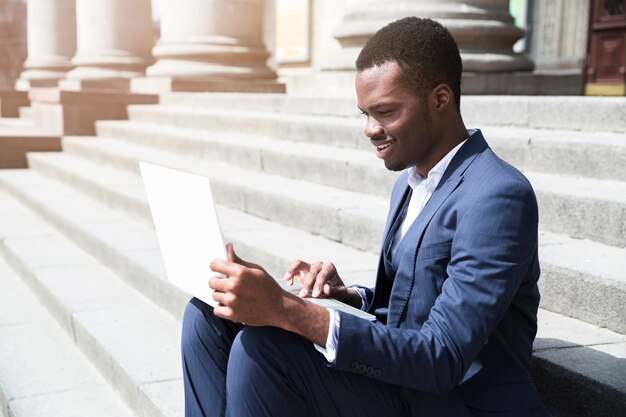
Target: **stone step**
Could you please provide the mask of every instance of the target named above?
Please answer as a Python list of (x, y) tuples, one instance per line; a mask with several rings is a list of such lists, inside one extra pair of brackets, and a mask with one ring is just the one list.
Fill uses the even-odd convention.
[(240, 111), (267, 111), (292, 114), (350, 117), (355, 118), (360, 116), (361, 112), (357, 106), (356, 94), (352, 97), (330, 97), (302, 96), (286, 94), (253, 94), (201, 93), (170, 92), (161, 95), (160, 104), (171, 106), (192, 107), (210, 109), (228, 109)]
[[(244, 139), (233, 137), (223, 139), (230, 144), (210, 148), (216, 152), (204, 154), (188, 150), (184, 154), (198, 156), (197, 165), (205, 164), (207, 160), (223, 161), (250, 169), (262, 171), (303, 181), (320, 183), (328, 186), (360, 192), (364, 191), (385, 199), (389, 196), (396, 175), (385, 170), (372, 155), (354, 150), (340, 150), (320, 145), (307, 145), (282, 141), (260, 140), (252, 144)], [(575, 237), (585, 238), (621, 247), (626, 246), (626, 182), (568, 177), (530, 172), (526, 172), (537, 193), (540, 206), (542, 229)], [(149, 157), (156, 162), (184, 167), (189, 164), (190, 158), (156, 151), (146, 146), (106, 139), (66, 138), (63, 144), (67, 152), (95, 162), (119, 167), (131, 172), (137, 172), (136, 160)], [(349, 155), (350, 163), (342, 163), (341, 159), (344, 151)], [(309, 156), (311, 149), (316, 149), (322, 157)], [(379, 239), (375, 229), (368, 235)], [(241, 149), (238, 159), (236, 149)], [(222, 157), (224, 151), (229, 157)]]
[(370, 152), (328, 146), (324, 145), (262, 138), (253, 138), (237, 135), (212, 135), (207, 136), (206, 132), (183, 130), (175, 128), (162, 128), (152, 125), (131, 123), (125, 133), (106, 128), (108, 135), (96, 138), (90, 137), (64, 137), (63, 148), (68, 153), (79, 155), (95, 162), (113, 165), (136, 173), (137, 165), (132, 161), (147, 151), (167, 155), (200, 159), (207, 163), (216, 161), (298, 180), (303, 180), (346, 190), (356, 191), (386, 198), (389, 196), (398, 174), (387, 170), (382, 163)]
[(626, 271), (626, 248), (618, 248), (587, 240), (583, 240), (541, 231), (539, 238), (539, 256), (541, 268), (541, 276), (540, 281), (541, 307), (626, 334)]
[[(69, 417), (80, 416), (107, 417), (111, 416), (132, 417), (136, 415), (123, 402), (74, 343), (72, 330), (68, 328), (61, 329), (36, 298), (0, 255), (0, 341), (0, 415), (8, 417)], [(2, 215), (0, 219), (2, 226), (11, 217)], [(0, 196), (3, 205), (7, 202)]]
[[(175, 320), (162, 310), (150, 305), (145, 298), (122, 283), (87, 254), (60, 236), (31, 211), (25, 208), (4, 192), (0, 192), (0, 206), (4, 207), (0, 215), (0, 256), (8, 261), (78, 347), (100, 371), (107, 380), (140, 416), (161, 416), (180, 415), (180, 401), (168, 403), (169, 398), (176, 397), (175, 388), (181, 388), (179, 360), (167, 362), (168, 355), (176, 360), (178, 345), (170, 339), (179, 337)], [(163, 370), (170, 368), (179, 383), (172, 383)], [(153, 342), (162, 339), (150, 349), (139, 345), (141, 340)], [(154, 405), (146, 397), (151, 391), (159, 395)], [(162, 413), (163, 406), (174, 408), (175, 413)], [(113, 350), (109, 349), (112, 344), (120, 344)], [(146, 366), (152, 360), (156, 365)], [(136, 358), (143, 358), (143, 363)]]
[[(179, 324), (140, 294), (114, 277), (81, 250), (69, 242), (4, 193), (0, 191), (0, 254), (7, 258), (65, 330), (75, 335), (75, 342), (116, 388), (124, 394), (128, 384), (135, 383), (135, 390), (126, 398), (139, 415), (149, 417), (182, 415), (182, 393), (177, 372), (179, 368), (178, 337)], [(583, 409), (591, 404), (596, 415), (617, 415), (626, 397), (626, 386), (621, 363), (626, 357), (626, 338), (620, 334), (540, 309), (539, 326), (532, 366), (532, 370), (544, 400), (557, 416), (562, 409)], [(0, 303), (0, 317), (26, 319), (36, 310), (16, 301), (23, 298), (2, 290), (0, 297), (7, 295), (13, 302), (8, 304)], [(14, 180), (21, 176), (21, 186), (33, 187), (39, 175), (26, 171), (16, 171), (11, 174)], [(42, 179), (40, 185), (49, 185), (49, 195), (60, 191), (60, 186)], [(562, 395), (566, 386), (576, 386), (576, 398)], [(38, 348), (56, 352), (57, 343), (50, 347), (45, 339)], [(5, 359), (15, 367), (13, 350), (10, 355), (0, 357), (0, 364)], [(91, 212), (92, 220), (105, 221), (101, 213)], [(65, 200), (78, 203), (67, 194), (62, 194)], [(68, 401), (69, 407), (75, 408), (74, 402)], [(583, 414), (567, 412), (573, 417)], [(30, 362), (34, 358), (26, 351)], [(106, 415), (126, 415), (121, 412)], [(165, 380), (152, 381), (159, 376)], [(7, 388), (2, 379), (0, 386)], [(0, 287), (6, 287), (3, 279)], [(20, 364), (18, 373), (24, 369)], [(27, 414), (40, 416), (49, 414)]]
[[(197, 107), (162, 106), (137, 106), (129, 110), (132, 122), (114, 122), (104, 121), (97, 124), (99, 135), (104, 137), (123, 138), (142, 140), (141, 135), (149, 135), (154, 144), (164, 144), (184, 134), (186, 146), (206, 148), (207, 144), (217, 141), (223, 136), (222, 142), (233, 136), (246, 137), (249, 142), (264, 138), (312, 143), (343, 148), (352, 148), (372, 152), (372, 146), (363, 133), (365, 119), (305, 115), (259, 111), (233, 111), (208, 109)], [(468, 127), (481, 127), (488, 142), (500, 156), (518, 168), (567, 175), (585, 175), (593, 178), (626, 180), (626, 137), (622, 133), (599, 132), (580, 132), (569, 130), (553, 130), (474, 124), (468, 124)], [(154, 138), (154, 131), (158, 132)]]
[[(299, 173), (328, 184), (330, 179), (322, 179), (322, 173), (332, 173), (342, 168), (348, 171), (351, 182), (366, 175), (362, 165), (376, 170), (376, 176), (384, 176), (384, 185), (396, 175), (387, 172), (381, 161), (375, 157), (371, 146), (361, 150), (338, 148), (324, 144), (289, 142), (286, 148), (284, 140), (267, 137), (244, 135), (129, 121), (104, 121), (98, 123), (99, 137), (117, 139), (173, 152), (229, 162), (258, 165), (262, 164), (267, 171), (289, 176)], [(532, 129), (509, 129), (488, 126), (482, 130), (490, 145), (500, 157), (522, 170), (567, 175), (582, 176), (584, 167), (584, 177), (626, 181), (626, 140), (623, 135), (585, 132), (536, 130)], [(356, 182), (353, 186), (365, 192), (378, 192), (369, 181)], [(319, 165), (323, 163), (327, 164), (320, 173)], [(331, 176), (331, 184), (339, 179)], [(385, 185), (383, 193), (389, 193)]]
[[(154, 417), (173, 417), (183, 415), (182, 388), (182, 372), (179, 353), (180, 323), (168, 313), (149, 301), (145, 296), (123, 283), (89, 256), (57, 234), (53, 233), (42, 237), (23, 237), (5, 239), (2, 243), (2, 254), (23, 279), (27, 280), (44, 305), (71, 336), (78, 348), (84, 353), (123, 400), (139, 415)], [(40, 254), (45, 251), (47, 263), (42, 263)]]
[[(364, 121), (354, 118), (278, 113), (267, 111), (238, 111), (189, 107), (160, 105), (156, 106), (128, 106), (129, 119), (133, 121), (146, 122), (175, 127), (208, 130), (216, 134), (231, 133), (250, 135), (254, 137), (271, 137), (275, 139), (284, 139), (292, 141), (309, 142), (346, 148), (371, 149), (371, 145), (368, 139), (363, 135)], [(98, 129), (103, 122), (98, 122)], [(103, 131), (98, 130), (99, 136)]]
[[(540, 251), (543, 273), (541, 283), (544, 296), (542, 304), (544, 308), (561, 312), (595, 324), (626, 332), (626, 324), (623, 319), (626, 315), (626, 306), (623, 302), (626, 292), (624, 284), (626, 280), (626, 249), (614, 247), (586, 240), (581, 240), (542, 231), (540, 238)], [(123, 194), (118, 183), (107, 186), (106, 181), (88, 182), (87, 177), (88, 169), (81, 169), (83, 181), (74, 183), (82, 192), (89, 193), (94, 197), (102, 196), (102, 204), (113, 204), (120, 200), (119, 207), (128, 206), (124, 201), (130, 200), (139, 207), (144, 206), (144, 214), (149, 212), (138, 179), (135, 179), (134, 191)], [(96, 178), (115, 178), (117, 172), (101, 168)], [(238, 239), (237, 243), (245, 246), (248, 240), (258, 242), (253, 233)], [(369, 270), (373, 271), (375, 264), (373, 249), (371, 253), (372, 258)], [(377, 236), (372, 238), (372, 247), (380, 240), (380, 231)], [(302, 251), (294, 257), (314, 252)], [(335, 259), (331, 252), (330, 256), (317, 259)], [(45, 207), (50, 207), (48, 203), (40, 203)], [(255, 254), (255, 258), (267, 258)], [(322, 239), (321, 244), (329, 240)], [(97, 188), (103, 190), (94, 192)], [(144, 221), (149, 222), (149, 216)], [(603, 302), (597, 303), (600, 298)], [(372, 229), (371, 234), (376, 234)]]
[[(82, 248), (163, 308), (175, 315), (182, 309), (188, 298), (167, 281), (154, 228), (130, 218), (122, 212), (115, 211), (71, 188), (31, 170), (0, 170), (0, 189), (4, 189), (56, 227), (71, 241)], [(225, 238), (234, 244), (241, 256), (263, 265), (274, 277), (282, 277), (287, 267), (296, 259), (304, 259), (309, 261), (333, 259), (346, 282), (373, 286), (378, 257), (371, 253), (356, 250), (327, 239), (294, 229), (218, 205), (218, 212)]]
[(531, 366), (533, 378), (543, 400), (552, 416), (582, 417), (593, 416), (615, 416), (622, 415), (626, 402), (626, 368), (624, 364), (626, 357), (626, 336), (547, 311), (540, 309), (538, 313), (538, 329)]
[[(222, 204), (290, 227), (299, 228), (358, 249), (377, 253), (388, 207), (386, 199), (263, 173), (238, 169), (232, 166), (179, 157), (174, 159), (169, 155), (142, 152), (138, 157), (149, 161), (206, 175), (212, 179), (212, 187), (216, 200)], [(85, 159), (65, 153), (52, 154), (30, 153), (29, 165), (32, 169), (58, 179), (78, 188), (83, 192), (111, 206), (125, 210), (149, 223), (151, 217), (145, 201), (145, 195), (140, 177), (125, 172), (112, 170), (108, 167), (93, 163)]]
[(503, 159), (521, 170), (555, 174), (626, 182), (626, 135), (618, 133), (594, 132), (584, 132), (537, 129), (494, 127), (486, 126), (482, 131), (493, 150)]
[[(485, 125), (562, 130), (579, 130), (591, 132), (626, 132), (626, 99), (622, 97), (523, 96), (484, 96), (464, 96), (461, 101), (461, 112), (467, 124), (480, 126)], [(356, 96), (342, 97), (317, 96), (311, 95), (254, 94), (249, 95), (214, 93), (169, 93), (161, 96), (161, 103), (174, 106), (188, 106), (212, 109), (257, 110), (301, 114), (327, 115), (349, 117), (357, 117), (360, 113), (357, 107)]]
[(565, 234), (574, 238), (587, 239), (622, 248), (626, 247), (626, 182), (593, 179), (526, 172), (527, 176), (534, 188), (538, 199), (540, 218), (540, 228), (551, 232)]

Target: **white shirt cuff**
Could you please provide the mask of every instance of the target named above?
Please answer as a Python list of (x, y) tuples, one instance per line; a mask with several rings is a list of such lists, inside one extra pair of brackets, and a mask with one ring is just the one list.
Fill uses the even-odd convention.
[(334, 363), (336, 356), (336, 351), (338, 343), (338, 335), (340, 324), (340, 317), (339, 313), (335, 309), (327, 308), (330, 315), (328, 336), (327, 337), (326, 345), (327, 346), (323, 347), (314, 343), (314, 348), (324, 355), (326, 359), (329, 363)]
[(350, 287), (355, 290), (356, 290), (361, 298), (362, 302), (362, 305), (360, 309), (363, 311), (367, 311), (369, 308), (369, 302), (366, 295), (366, 290), (362, 288), (358, 287)]

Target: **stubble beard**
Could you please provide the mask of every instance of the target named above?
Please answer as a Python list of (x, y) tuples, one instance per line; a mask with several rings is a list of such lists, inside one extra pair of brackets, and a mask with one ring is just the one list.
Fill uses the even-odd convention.
[(397, 163), (393, 164), (393, 162), (385, 160), (384, 159), (384, 164), (387, 170), (395, 172), (401, 171), (407, 168), (406, 164), (401, 163)]
[[(384, 160), (384, 164), (386, 168), (390, 171), (396, 172), (405, 170), (411, 165), (405, 162), (401, 161), (397, 161), (395, 162), (387, 160)], [(427, 106), (422, 114), (422, 129), (431, 132), (432, 128), (433, 122), (429, 109), (428, 110)], [(396, 143), (401, 143), (396, 137)]]

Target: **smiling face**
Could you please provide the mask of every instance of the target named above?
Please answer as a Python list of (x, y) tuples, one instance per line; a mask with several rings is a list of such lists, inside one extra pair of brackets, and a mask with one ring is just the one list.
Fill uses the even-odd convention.
[(421, 97), (412, 89), (408, 88), (402, 80), (402, 69), (396, 62), (388, 62), (382, 65), (366, 69), (357, 73), (355, 84), (359, 107), (367, 118), (365, 133), (375, 147), (376, 156), (382, 159), (387, 169), (394, 171), (399, 171), (414, 165), (422, 176), (426, 176), (428, 172), (443, 156), (441, 152), (442, 142), (433, 122), (433, 110), (429, 106), (429, 101), (433, 93), (432, 91)]

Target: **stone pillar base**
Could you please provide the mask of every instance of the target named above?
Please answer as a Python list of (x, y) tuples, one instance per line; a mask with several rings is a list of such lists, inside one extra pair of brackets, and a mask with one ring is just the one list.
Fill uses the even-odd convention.
[[(509, 53), (473, 52), (468, 52), (461, 49), (460, 53), (462, 60), (464, 70), (474, 72), (489, 72), (493, 73), (511, 71), (519, 72), (524, 71), (531, 71), (535, 68), (533, 62), (528, 57), (519, 54)], [(359, 45), (358, 47), (345, 47), (337, 54), (327, 60), (324, 64), (323, 70), (349, 70), (355, 67), (355, 62), (363, 46)]]
[(28, 167), (26, 155), (29, 152), (40, 152), (61, 151), (62, 149), (60, 135), (50, 135), (12, 134), (0, 131), (0, 169), (9, 169), (26, 168)]
[(59, 89), (67, 91), (100, 91), (102, 90), (112, 92), (126, 92), (130, 91), (131, 82), (130, 78), (120, 77), (113, 77), (115, 78), (92, 79), (64, 79), (59, 82)]
[(34, 127), (54, 134), (65, 135), (95, 135), (95, 121), (100, 120), (123, 120), (128, 118), (127, 106), (134, 104), (157, 104), (159, 99), (157, 95), (149, 94), (139, 94), (120, 92), (90, 91), (70, 91), (57, 88), (43, 88), (39, 89), (32, 89), (29, 93), (33, 115)]
[(15, 84), (15, 89), (19, 91), (27, 92), (33, 88), (46, 88), (57, 87), (59, 82), (59, 78), (41, 79), (33, 79), (19, 78)]
[(30, 104), (28, 97), (28, 93), (24, 91), (8, 90), (0, 90), (0, 117), (10, 117), (14, 118), (19, 117), (19, 108), (29, 106)]
[(286, 89), (285, 85), (274, 80), (238, 80), (214, 78), (163, 77), (156, 77), (150, 77), (136, 78), (131, 81), (131, 91), (138, 93), (151, 93), (156, 94), (166, 92), (230, 92), (253, 93), (284, 93)]
[(62, 151), (60, 135), (55, 135), (35, 129), (29, 124), (17, 119), (4, 119), (0, 121), (0, 169), (5, 169), (28, 168), (26, 154), (30, 152)]
[(463, 95), (549, 95), (553, 96), (574, 95), (581, 95), (583, 91), (583, 74), (568, 72), (563, 73), (555, 72), (514, 72), (492, 73), (464, 73), (462, 77), (461, 91)]
[[(583, 77), (579, 74), (568, 72), (563, 73), (551, 72), (547, 73), (533, 72), (471, 73), (465, 71), (462, 76), (461, 95), (581, 95), (583, 91)], [(287, 90), (290, 94), (299, 95), (355, 97), (354, 83), (356, 75), (356, 71), (322, 71), (322, 72), (291, 77), (287, 83)]]

